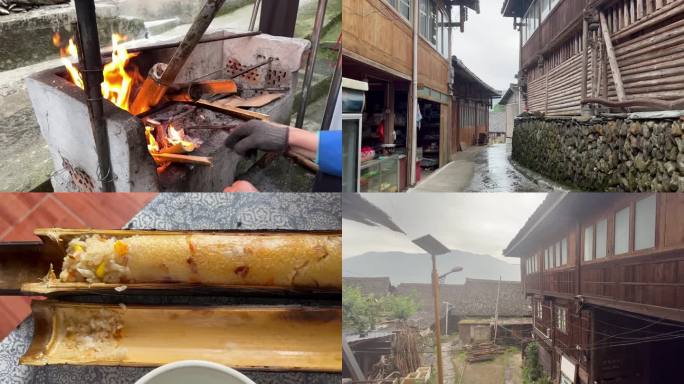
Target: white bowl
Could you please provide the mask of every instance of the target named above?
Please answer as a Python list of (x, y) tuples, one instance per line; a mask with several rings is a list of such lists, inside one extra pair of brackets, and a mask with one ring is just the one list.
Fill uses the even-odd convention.
[(234, 369), (212, 362), (196, 360), (187, 360), (172, 363), (161, 366), (151, 371), (134, 383), (137, 384), (185, 384), (189, 383), (196, 384), (255, 384), (252, 380)]

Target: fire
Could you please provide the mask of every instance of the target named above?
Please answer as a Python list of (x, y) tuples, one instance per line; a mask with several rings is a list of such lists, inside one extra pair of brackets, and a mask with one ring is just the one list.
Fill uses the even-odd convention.
[(167, 138), (169, 142), (172, 146), (176, 146), (180, 145), (184, 152), (192, 152), (196, 147), (195, 143), (184, 139), (187, 137), (182, 129), (177, 130), (172, 126), (170, 125), (167, 130)]
[(157, 170), (159, 174), (171, 165), (169, 161), (161, 158), (163, 154), (183, 155), (193, 151), (201, 145), (202, 141), (198, 138), (193, 138), (185, 134), (183, 128), (177, 129), (170, 124), (168, 126), (152, 124), (155, 126), (145, 125), (145, 133), (148, 151), (151, 154), (158, 166)]
[[(143, 79), (136, 66), (129, 62), (138, 54), (128, 52), (126, 48), (122, 47), (120, 43), (125, 40), (125, 37), (117, 34), (112, 34), (112, 54), (111, 61), (104, 66), (103, 71), (104, 82), (101, 84), (102, 96), (124, 110), (129, 110), (129, 103), (133, 89), (138, 85), (142, 83)], [(81, 74), (74, 64), (78, 59), (78, 49), (71, 37), (66, 46), (62, 46), (61, 36), (56, 32), (52, 38), (53, 44), (60, 48), (61, 61), (65, 66), (73, 83), (84, 90), (84, 82)]]

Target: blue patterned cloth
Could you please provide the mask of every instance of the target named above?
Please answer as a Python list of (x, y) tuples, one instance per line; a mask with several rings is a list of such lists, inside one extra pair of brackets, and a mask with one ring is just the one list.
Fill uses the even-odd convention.
[[(210, 194), (166, 193), (159, 195), (134, 217), (125, 227), (131, 229), (197, 230), (341, 230), (340, 194), (309, 193), (283, 194), (259, 193)], [(29, 317), (5, 339), (0, 342), (0, 384), (72, 384), (91, 383), (114, 384), (132, 384), (153, 368), (60, 365), (39, 367), (18, 365), (18, 359), (28, 350), (34, 331), (33, 318)], [(341, 374), (292, 372), (242, 371), (258, 384), (325, 384), (329, 383), (340, 384)], [(214, 300), (226, 304), (275, 304), (271, 300), (260, 298), (230, 298), (225, 297)], [(157, 304), (172, 301), (168, 298), (139, 296), (132, 299), (140, 303)], [(203, 302), (213, 299), (207, 297), (178, 297), (179, 301), (188, 300)], [(299, 301), (295, 304), (314, 305), (316, 303)]]

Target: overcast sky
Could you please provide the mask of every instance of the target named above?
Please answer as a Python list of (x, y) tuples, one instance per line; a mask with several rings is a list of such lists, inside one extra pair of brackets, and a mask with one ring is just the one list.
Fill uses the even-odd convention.
[[(468, 9), (468, 20), (465, 24), (465, 32), (461, 33), (457, 28), (452, 34), (452, 53), (462, 61), (472, 71), (481, 79), (497, 90), (504, 91), (508, 88), (509, 84), (514, 82), (518, 67), (519, 41), (519, 32), (513, 29), (513, 18), (503, 18), (500, 12), (504, 0), (480, 0), (480, 14)], [(458, 7), (454, 7), (451, 15), (458, 15)]]
[(364, 194), (363, 197), (386, 212), (396, 224), (406, 231), (407, 236), (382, 227), (374, 227), (343, 219), (343, 257), (355, 256), (372, 251), (397, 251), (423, 253), (421, 249), (409, 241), (429, 233), (449, 248), (480, 254), (487, 254), (514, 263), (519, 259), (502, 257), (502, 251), (522, 227), (528, 218), (545, 198), (546, 194), (542, 193), (405, 193), (403, 194)]

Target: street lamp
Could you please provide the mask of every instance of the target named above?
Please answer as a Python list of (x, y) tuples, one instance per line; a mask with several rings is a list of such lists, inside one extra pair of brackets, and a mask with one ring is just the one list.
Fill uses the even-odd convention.
[(450, 307), (453, 307), (453, 304), (452, 306), (450, 302), (444, 301), (445, 302), (441, 302), (446, 305), (445, 314), (445, 336), (448, 336), (448, 325), (449, 311)]
[(445, 279), (448, 275), (453, 273), (462, 271), (464, 269), (460, 266), (456, 266), (449, 271), (439, 276), (440, 281), (443, 283)]
[(437, 384), (444, 384), (443, 375), (443, 367), (441, 343), (440, 316), (440, 305), (439, 276), (436, 267), (436, 256), (449, 253), (450, 251), (446, 246), (430, 235), (425, 235), (425, 236), (412, 240), (412, 242), (430, 254), (432, 261), (432, 282), (434, 302), (435, 318), (435, 339), (437, 359)]

